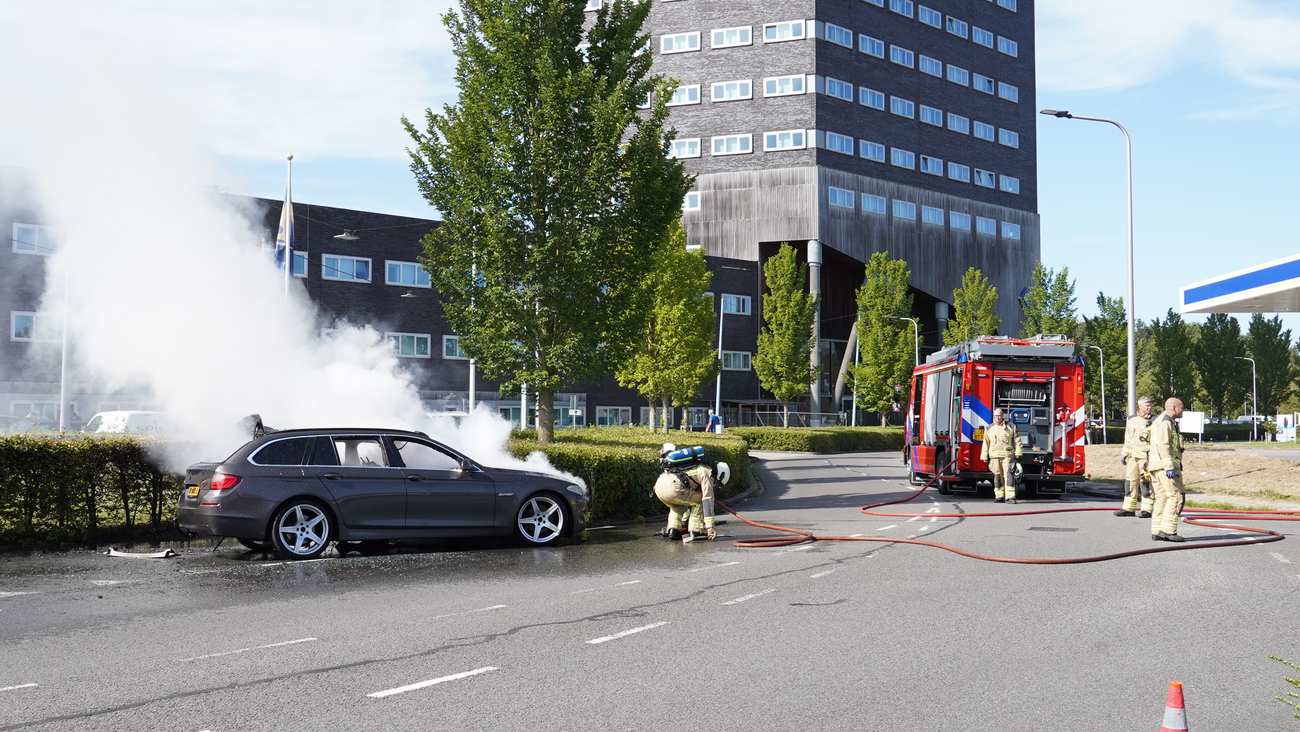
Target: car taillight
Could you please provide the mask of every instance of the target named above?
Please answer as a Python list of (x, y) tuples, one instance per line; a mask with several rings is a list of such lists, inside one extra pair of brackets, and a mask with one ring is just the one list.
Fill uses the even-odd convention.
[(239, 476), (221, 473), (215, 473), (210, 481), (208, 487), (210, 492), (220, 492), (234, 488), (240, 481)]

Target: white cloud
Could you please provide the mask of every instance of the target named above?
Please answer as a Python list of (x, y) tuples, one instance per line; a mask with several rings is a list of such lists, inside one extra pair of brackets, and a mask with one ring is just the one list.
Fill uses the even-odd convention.
[[(254, 0), (208, 0), (182, 3), (130, 0), (104, 3), (19, 1), (0, 5), (0, 56), (8, 73), (22, 73), (32, 98), (13, 108), (40, 113), (40, 85), (61, 83), (57, 73), (73, 68), (90, 75), (109, 65), (105, 79), (124, 79), (123, 69), (144, 85), (214, 153), (241, 158), (275, 159), (290, 151), (304, 157), (401, 159), (407, 139), (398, 119), (404, 114), (415, 117), (454, 96), (453, 59), (441, 17), (451, 0), (394, 0), (362, 3), (346, 0), (276, 4)], [(25, 58), (5, 58), (7, 50), (24, 49)], [(87, 110), (87, 123), (93, 123), (94, 110)]]

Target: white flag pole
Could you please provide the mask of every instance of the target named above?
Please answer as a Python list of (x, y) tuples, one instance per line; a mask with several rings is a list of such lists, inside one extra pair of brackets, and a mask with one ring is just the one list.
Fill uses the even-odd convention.
[[(291, 220), (287, 228), (286, 235), (284, 261), (284, 296), (288, 296), (291, 277), (292, 261), (292, 249), (293, 227)], [(288, 154), (287, 159), (287, 169), (288, 177), (286, 198), (283, 206), (291, 206), (292, 198), (292, 168), (293, 154)]]

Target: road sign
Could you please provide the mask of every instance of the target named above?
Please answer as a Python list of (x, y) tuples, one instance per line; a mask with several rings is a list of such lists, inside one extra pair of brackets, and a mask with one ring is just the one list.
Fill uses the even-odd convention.
[(1179, 428), (1181, 433), (1201, 435), (1204, 431), (1205, 419), (1205, 414), (1202, 412), (1184, 411), (1179, 421)]
[(583, 410), (579, 409), (569, 409), (568, 414), (575, 417), (583, 415)]

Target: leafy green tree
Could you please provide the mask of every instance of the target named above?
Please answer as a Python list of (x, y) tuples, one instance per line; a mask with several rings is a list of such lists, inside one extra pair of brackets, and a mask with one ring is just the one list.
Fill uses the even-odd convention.
[(1196, 372), (1190, 355), (1194, 342), (1194, 333), (1181, 316), (1171, 308), (1163, 320), (1157, 318), (1146, 327), (1144, 335), (1146, 357), (1138, 361), (1143, 366), (1142, 391), (1156, 400), (1158, 408), (1169, 397), (1179, 397), (1190, 405), (1197, 390)]
[(887, 416), (896, 396), (896, 385), (908, 383), (914, 360), (913, 332), (909, 323), (897, 319), (910, 316), (913, 298), (909, 290), (909, 268), (904, 260), (891, 258), (882, 251), (872, 255), (866, 266), (864, 282), (857, 292), (859, 365), (853, 370), (853, 381), (859, 406), (866, 410), (880, 412), (882, 425), (887, 425)]
[[(1104, 354), (1106, 390), (1105, 401), (1110, 415), (1121, 414), (1126, 409), (1127, 389), (1127, 318), (1123, 298), (1110, 298), (1099, 292), (1096, 301), (1099, 315), (1083, 318), (1081, 345), (1099, 347)], [(1090, 413), (1101, 414), (1101, 364), (1094, 349), (1085, 348), (1079, 353), (1088, 361), (1085, 370), (1086, 392)]]
[[(714, 320), (711, 302), (706, 296), (712, 277), (702, 254), (686, 250), (686, 232), (679, 223), (674, 226), (656, 258), (656, 266), (647, 278), (646, 290), (651, 293), (650, 312), (645, 322), (639, 346), (631, 357), (615, 374), (621, 385), (635, 390), (650, 402), (651, 429), (656, 427), (656, 414), (661, 403), (668, 402), (680, 407), (695, 397), (703, 380), (714, 374), (718, 364), (712, 338)], [(663, 428), (667, 431), (669, 411), (665, 407)]]
[(998, 290), (990, 283), (981, 270), (971, 267), (964, 274), (962, 284), (953, 294), (953, 314), (944, 333), (945, 346), (967, 341), (980, 336), (995, 335), (1000, 324), (1000, 319), (997, 314)]
[(1281, 317), (1266, 318), (1261, 314), (1255, 312), (1249, 323), (1245, 340), (1247, 353), (1256, 360), (1256, 388), (1260, 414), (1276, 414), (1279, 407), (1286, 398), (1297, 376), (1297, 372), (1292, 359), (1293, 345), (1290, 330), (1283, 330)]
[(758, 337), (757, 352), (753, 358), (753, 366), (762, 387), (784, 404), (783, 425), (789, 427), (789, 402), (808, 390), (816, 374), (810, 360), (813, 345), (812, 326), (818, 302), (807, 290), (807, 266), (797, 264), (795, 248), (784, 243), (778, 252), (762, 266), (767, 290), (763, 296), (763, 326)]
[(1245, 344), (1238, 321), (1233, 316), (1217, 313), (1209, 316), (1199, 329), (1199, 340), (1191, 350), (1191, 357), (1205, 392), (1206, 400), (1213, 415), (1224, 416), (1242, 402), (1243, 395), (1249, 393), (1249, 363), (1238, 359), (1246, 355)]
[[(643, 286), (655, 252), (680, 214), (681, 201), (692, 183), (678, 161), (666, 157), (671, 132), (664, 127), (672, 84), (650, 74), (649, 38), (642, 30), (649, 10), (649, 0), (619, 0), (603, 7), (585, 31), (583, 4), (569, 0), (460, 0), (459, 8), (443, 15), (456, 56), (457, 104), (426, 112), (423, 130), (402, 119), (412, 141), (411, 168), (421, 193), (444, 219), (425, 239), (422, 260), (436, 286), (445, 318), (488, 378), (500, 380), (506, 393), (527, 382), (538, 394), (539, 440), (553, 439), (552, 403), (561, 385), (613, 372), (638, 342), (647, 308)], [(653, 91), (653, 104), (645, 113), (637, 109)]]
[(1020, 304), (1022, 313), (1021, 337), (1027, 337), (1042, 334), (1060, 334), (1073, 335), (1078, 326), (1074, 280), (1070, 279), (1068, 267), (1062, 268), (1059, 272), (1045, 267), (1040, 263), (1035, 266), (1031, 279), (1032, 284)]

